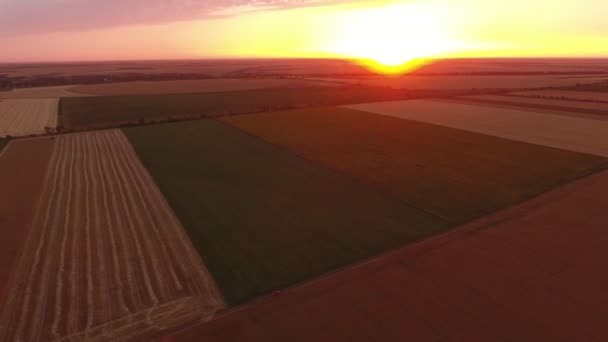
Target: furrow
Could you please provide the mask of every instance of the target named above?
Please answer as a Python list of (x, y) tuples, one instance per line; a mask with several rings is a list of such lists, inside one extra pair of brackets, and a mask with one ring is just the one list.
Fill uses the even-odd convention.
[[(121, 132), (116, 132), (118, 142), (117, 150), (118, 154), (122, 159), (131, 180), (132, 188), (136, 194), (142, 209), (149, 223), (147, 226), (151, 227), (156, 238), (156, 248), (152, 248), (152, 252), (164, 267), (157, 266), (155, 269), (159, 276), (160, 287), (169, 287), (169, 281), (165, 280), (162, 273), (162, 269), (167, 269), (174, 284), (177, 290), (181, 291), (183, 287), (175, 272), (174, 267), (178, 262), (169, 251), (167, 247), (174, 239), (161, 233), (161, 229), (165, 231), (168, 227), (164, 228), (160, 225), (156, 216), (149, 203), (150, 199), (145, 196), (142, 189), (147, 188), (142, 182), (141, 175), (137, 174), (135, 165), (139, 160), (125, 148), (128, 143)], [(162, 289), (169, 294), (164, 296), (166, 300), (173, 299), (170, 293), (170, 289)], [(153, 253), (157, 247), (159, 251)], [(141, 226), (146, 228), (146, 225)]]
[[(61, 231), (61, 243), (59, 249), (59, 267), (56, 273), (55, 292), (55, 303), (51, 331), (52, 335), (56, 338), (60, 337), (59, 330), (59, 325), (61, 317), (61, 305), (63, 285), (63, 274), (65, 271), (65, 257), (68, 239), (69, 228), (72, 220), (71, 209), (73, 201), (74, 171), (76, 162), (74, 159), (77, 149), (75, 140), (73, 136), (65, 137), (69, 140), (72, 147), (70, 150), (70, 161), (68, 175), (67, 204), (65, 205), (64, 220)], [(46, 293), (42, 293), (41, 296), (40, 301), (44, 301)]]
[[(131, 233), (131, 237), (135, 240), (136, 250), (143, 274), (145, 287), (150, 298), (154, 304), (158, 304), (159, 300), (154, 290), (148, 268), (146, 254), (144, 251), (146, 240), (146, 234), (141, 233), (141, 239), (138, 233), (139, 228), (143, 223), (141, 216), (134, 204), (135, 199), (133, 197), (131, 191), (129, 191), (129, 184), (124, 173), (124, 169), (117, 158), (113, 153), (111, 160), (114, 165), (114, 169), (117, 173), (116, 179), (119, 185), (119, 192), (121, 195), (122, 202), (127, 211), (128, 226)], [(108, 132), (106, 136), (112, 146), (116, 148), (117, 142), (113, 135)], [(136, 224), (133, 220), (133, 216), (140, 223)], [(154, 251), (149, 251), (148, 255), (154, 253)], [(156, 258), (152, 257), (154, 263)], [(144, 238), (144, 243), (140, 240)]]
[[(109, 193), (109, 186), (106, 180), (109, 175), (108, 166), (105, 160), (101, 145), (103, 145), (99, 135), (96, 135), (94, 142), (95, 155), (97, 155), (97, 171), (99, 175), (100, 186), (102, 195), (103, 208), (99, 208), (103, 213), (106, 226), (105, 230), (100, 221), (99, 228), (101, 232), (107, 231), (109, 238), (109, 246), (111, 250), (112, 260), (114, 270), (113, 275), (116, 285), (117, 296), (121, 313), (127, 313), (131, 312), (126, 304), (123, 291), (124, 287), (121, 277), (122, 269), (120, 262), (118, 250), (119, 245), (114, 232), (115, 227), (110, 216), (110, 209), (108, 191)], [(98, 256), (100, 264), (104, 264), (104, 255), (102, 246), (98, 243)], [(100, 220), (101, 213), (95, 217)]]

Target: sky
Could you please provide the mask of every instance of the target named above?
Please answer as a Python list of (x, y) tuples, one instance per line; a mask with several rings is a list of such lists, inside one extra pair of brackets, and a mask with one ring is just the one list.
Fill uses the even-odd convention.
[(0, 62), (108, 60), (135, 59), (173, 59), (241, 57), (349, 57), (374, 59), (386, 64), (396, 64), (415, 58), (438, 57), (608, 57), (608, 2), (604, 0), (417, 0), (401, 1), (379, 0), (57, 0), (0, 0)]

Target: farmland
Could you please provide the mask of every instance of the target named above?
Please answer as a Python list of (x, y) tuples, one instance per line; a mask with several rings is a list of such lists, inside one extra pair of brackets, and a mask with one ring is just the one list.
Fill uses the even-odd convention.
[(304, 280), (387, 250), (446, 230), (448, 226), (444, 220), (377, 192), (358, 182), (295, 156), (289, 152), (255, 138), (223, 123), (210, 120), (124, 129), (138, 154), (177, 214), (229, 303), (238, 304), (257, 296)]
[[(5, 292), (15, 264), (20, 254), (26, 238), (44, 178), (44, 174), (52, 152), (54, 142), (49, 139), (36, 139), (25, 141), (15, 141), (4, 151), (0, 148), (0, 187), (2, 195), (0, 199), (0, 227), (2, 231), (2, 238), (0, 242), (0, 308), (5, 298)], [(3, 142), (0, 138), (0, 146)]]
[(57, 138), (38, 206), (19, 262), (0, 313), (0, 340), (11, 341), (83, 340), (121, 340), (127, 338), (151, 336), (189, 321), (208, 317), (224, 305), (223, 300), (200, 258), (189, 241), (185, 232), (120, 131), (105, 131), (86, 134), (68, 135)]
[(69, 90), (74, 86), (55, 86), (51, 87), (40, 87), (17, 89), (10, 91), (0, 92), (0, 99), (33, 99), (50, 98), (69, 97), (84, 96), (84, 95), (72, 92)]
[(502, 105), (508, 105), (542, 109), (558, 110), (603, 115), (608, 115), (608, 103), (601, 103), (556, 99), (532, 98), (517, 96), (484, 95), (477, 95), (473, 96), (459, 97), (455, 99), (459, 99)]
[(213, 93), (126, 96), (110, 96), (71, 98), (63, 98), (60, 105), (59, 119), (61, 126), (70, 129), (77, 129), (101, 127), (110, 127), (125, 124), (156, 120), (166, 121), (170, 118), (179, 118), (188, 117), (195, 118), (240, 113), (265, 111), (297, 107), (302, 107), (337, 104), (356, 103), (406, 98), (414, 93), (370, 87), (349, 86), (345, 87), (299, 87)]
[(168, 81), (146, 82), (130, 82), (77, 86), (70, 89), (71, 92), (89, 95), (101, 95), (105, 96), (114, 95), (139, 95), (193, 93), (221, 92), (286, 87), (317, 86), (335, 86), (335, 84), (324, 82), (284, 79), (204, 79), (202, 80), (188, 80)]
[(509, 93), (509, 95), (527, 97), (550, 99), (573, 100), (583, 101), (608, 102), (608, 93), (579, 92), (577, 91), (549, 90), (537, 90), (535, 91), (519, 92)]
[(596, 83), (601, 79), (590, 79), (582, 80), (574, 78), (561, 78), (549, 76), (529, 75), (451, 75), (447, 76), (441, 75), (428, 75), (424, 76), (415, 74), (398, 77), (361, 77), (355, 78), (351, 77), (337, 78), (309, 78), (313, 80), (350, 84), (356, 84), (369, 86), (386, 87), (397, 89), (417, 89), (440, 90), (485, 89), (518, 89), (569, 86), (579, 83)]
[(57, 124), (58, 99), (14, 99), (10, 100), (0, 100), (0, 137), (13, 136), (21, 136), (45, 133), (45, 128), (55, 128)]
[(511, 108), (503, 108), (492, 105), (483, 106), (476, 103), (466, 103), (447, 101), (412, 100), (365, 104), (348, 106), (348, 108), (444, 126), (530, 143), (603, 156), (608, 156), (608, 137), (605, 133), (608, 129), (608, 121), (603, 119), (591, 119), (546, 113), (537, 110), (527, 111)]
[[(270, 142), (284, 147), (307, 159), (318, 162), (345, 175), (359, 179), (398, 199), (407, 204), (438, 216), (454, 224), (462, 223), (529, 198), (570, 180), (581, 177), (608, 166), (605, 158), (540, 146), (418, 122), (342, 108), (325, 108), (274, 113), (268, 113), (221, 118), (223, 121)], [(597, 139), (607, 139), (604, 134)], [(456, 109), (457, 113), (467, 112)]]
[[(504, 60), (496, 59), (435, 61), (403, 77), (376, 75), (349, 60), (271, 60), (87, 62), (58, 64), (0, 65), (0, 341), (149, 341), (175, 334), (175, 340), (255, 340), (422, 340), (485, 340), (527, 337), (593, 337), (602, 328), (608, 301), (601, 299), (608, 280), (600, 272), (607, 240), (602, 234), (606, 214), (602, 211), (608, 179), (608, 100), (602, 103), (605, 93), (576, 91), (607, 86), (608, 60)], [(186, 328), (200, 325), (201, 337)]]

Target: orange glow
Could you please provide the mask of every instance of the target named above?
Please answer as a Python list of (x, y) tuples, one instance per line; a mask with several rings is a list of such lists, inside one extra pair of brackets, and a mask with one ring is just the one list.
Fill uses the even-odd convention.
[(340, 28), (329, 50), (339, 55), (360, 59), (360, 63), (375, 71), (391, 74), (402, 73), (409, 71), (425, 63), (426, 59), (445, 55), (458, 47), (458, 42), (449, 35), (445, 24), (447, 20), (441, 8), (425, 4), (415, 3), (398, 3), (378, 8), (352, 11), (341, 18)]
[(429, 58), (421, 58), (409, 60), (400, 64), (396, 64), (386, 63), (373, 59), (359, 59), (353, 60), (357, 64), (361, 65), (374, 72), (387, 75), (399, 75), (407, 73), (415, 70), (427, 64), (431, 63), (433, 59)]
[[(86, 25), (83, 29), (42, 31), (29, 34), (0, 34), (0, 46), (11, 48), (1, 50), (0, 61), (147, 59), (249, 57), (335, 57), (353, 59), (375, 71), (391, 74), (406, 72), (430, 58), (475, 57), (608, 57), (608, 26), (604, 17), (608, 6), (606, 0), (534, 0), (489, 1), (485, 0), (343, 0), (332, 5), (295, 7), (283, 10), (262, 10), (258, 7), (241, 9), (230, 12), (213, 13), (217, 17), (199, 19), (140, 22), (136, 16), (124, 25), (101, 25), (97, 28)], [(31, 20), (22, 19), (26, 27)], [(552, 15), (541, 15), (548, 9)]]

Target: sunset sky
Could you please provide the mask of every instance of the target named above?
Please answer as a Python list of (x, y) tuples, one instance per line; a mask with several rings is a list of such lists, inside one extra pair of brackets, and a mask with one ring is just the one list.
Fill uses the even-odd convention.
[(0, 1), (0, 62), (37, 61), (145, 59), (228, 57), (363, 57), (393, 64), (420, 57), (561, 56), (608, 57), (608, 4), (605, 0), (519, 0), (499, 1), (477, 0), (415, 0), (409, 1), (319, 0), (5, 0)]

